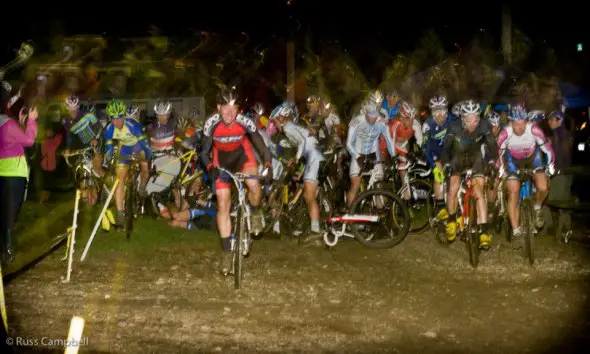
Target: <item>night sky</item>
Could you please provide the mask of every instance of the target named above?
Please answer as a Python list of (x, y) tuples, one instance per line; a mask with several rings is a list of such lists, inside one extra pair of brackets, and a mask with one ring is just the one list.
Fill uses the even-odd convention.
[[(198, 10), (187, 10), (180, 7), (179, 3), (163, 2), (152, 7), (145, 5), (131, 8), (126, 5), (98, 2), (95, 9), (86, 9), (87, 5), (61, 3), (50, 8), (32, 8), (24, 15), (3, 16), (4, 31), (0, 36), (2, 62), (9, 60), (22, 40), (31, 39), (40, 47), (55, 33), (64, 32), (69, 35), (80, 34), (101, 34), (110, 37), (131, 37), (148, 35), (149, 24), (157, 26), (167, 36), (191, 37), (198, 30), (233, 33), (246, 32), (254, 39), (267, 37), (273, 34), (283, 37), (291, 35), (293, 27), (300, 30), (294, 36), (300, 36), (311, 28), (316, 40), (338, 40), (346, 47), (370, 37), (376, 37), (392, 52), (409, 50), (427, 28), (434, 28), (443, 40), (446, 47), (451, 48), (454, 43), (467, 43), (480, 28), (486, 31), (500, 44), (501, 4), (495, 3), (473, 2), (472, 6), (454, 5), (449, 1), (436, 3), (412, 1), (406, 3), (368, 0), (353, 4), (344, 1), (318, 0), (293, 0), (292, 6), (287, 6), (286, 1), (237, 1), (193, 2)], [(560, 0), (553, 6), (545, 8), (538, 3), (534, 6), (519, 4), (512, 5), (514, 27), (522, 28), (535, 44), (546, 41), (556, 49), (558, 55), (576, 55), (575, 49), (578, 42), (586, 42), (585, 50), (590, 50), (590, 35), (586, 13)], [(19, 11), (7, 11), (13, 15)]]

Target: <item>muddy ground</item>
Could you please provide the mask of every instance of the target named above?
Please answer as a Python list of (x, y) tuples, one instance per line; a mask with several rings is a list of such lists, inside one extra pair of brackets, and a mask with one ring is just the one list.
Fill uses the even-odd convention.
[[(478, 270), (471, 269), (462, 242), (443, 248), (428, 234), (414, 234), (395, 249), (370, 251), (354, 241), (344, 241), (330, 251), (319, 248), (300, 248), (296, 243), (269, 239), (257, 241), (247, 262), (244, 289), (235, 292), (232, 279), (224, 279), (216, 272), (218, 245), (213, 234), (170, 231), (163, 235), (171, 241), (148, 243), (141, 247), (123, 247), (118, 240), (107, 247), (95, 246), (84, 263), (78, 262), (84, 242), (79, 244), (71, 283), (65, 284), (59, 279), (65, 275), (65, 264), (59, 262), (63, 248), (11, 281), (5, 287), (11, 336), (28, 339), (65, 338), (72, 315), (82, 315), (86, 321), (84, 334), (89, 338), (79, 353), (273, 352), (292, 352), (497, 353), (529, 353), (586, 351), (590, 342), (588, 307), (590, 264), (586, 249), (578, 245), (559, 245), (547, 237), (538, 246), (538, 262), (533, 269), (517, 252), (497, 238), (494, 249), (483, 255)], [(18, 347), (19, 352), (64, 352), (61, 348), (42, 345)], [(109, 234), (96, 238), (104, 244), (123, 235)], [(147, 230), (153, 224), (139, 225)]]

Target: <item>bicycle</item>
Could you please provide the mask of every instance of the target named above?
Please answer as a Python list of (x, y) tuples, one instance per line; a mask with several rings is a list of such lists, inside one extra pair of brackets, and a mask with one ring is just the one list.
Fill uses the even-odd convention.
[[(433, 188), (430, 182), (423, 179), (431, 175), (432, 169), (428, 167), (425, 161), (408, 156), (408, 167), (406, 171), (407, 175), (404, 181), (400, 181), (399, 175), (393, 164), (391, 171), (390, 181), (392, 182), (393, 188), (401, 198), (405, 200), (404, 195), (408, 193), (410, 198), (407, 201), (411, 209), (410, 212), (411, 217), (410, 232), (419, 232), (423, 231), (430, 225), (430, 221), (434, 216), (434, 195)], [(426, 215), (415, 215), (414, 211), (418, 212), (425, 211)]]
[[(96, 200), (101, 200), (105, 193), (108, 194), (108, 189), (104, 184), (102, 180), (94, 168), (93, 161), (94, 148), (90, 147), (85, 148), (76, 150), (63, 155), (67, 165), (73, 170), (75, 184), (77, 189), (80, 189), (83, 194), (87, 194), (87, 200), (88, 204), (92, 204), (92, 191), (96, 191)], [(75, 164), (70, 161), (70, 157), (81, 156)]]
[[(406, 237), (409, 231), (410, 225), (410, 219), (408, 210), (402, 200), (393, 191), (386, 189), (370, 189), (357, 196), (351, 205), (350, 212), (343, 215), (330, 216), (324, 221), (325, 225), (325, 231), (323, 236), (324, 242), (328, 247), (334, 247), (338, 242), (339, 238), (344, 237), (354, 238), (367, 247), (372, 248), (391, 248), (401, 243)], [(387, 229), (385, 233), (373, 231), (373, 227), (378, 226), (385, 226), (385, 224), (391, 225), (391, 229)], [(377, 237), (385, 234), (385, 240), (379, 240)], [(368, 212), (363, 211), (365, 206), (371, 208)], [(350, 225), (351, 233), (347, 231), (347, 225)], [(386, 197), (391, 202), (383, 202)], [(339, 231), (335, 225), (341, 224)], [(394, 217), (399, 212), (402, 214)], [(398, 234), (395, 233), (397, 226)], [(386, 217), (391, 215), (391, 219)], [(331, 234), (334, 238), (329, 238)]]
[(138, 184), (138, 176), (140, 172), (140, 159), (133, 153), (127, 160), (129, 163), (127, 179), (125, 183), (125, 190), (124, 205), (125, 215), (124, 230), (128, 241), (130, 239), (133, 229), (134, 220), (137, 219), (140, 213), (141, 206), (137, 197)]
[[(525, 255), (531, 265), (533, 265), (535, 260), (534, 247), (534, 239), (537, 232), (534, 222), (534, 206), (533, 179), (538, 170), (530, 169), (519, 169), (516, 175), (520, 177), (521, 183), (519, 194), (519, 204), (520, 222), (524, 244)], [(510, 236), (510, 241), (512, 241), (514, 237)]]
[(218, 169), (231, 178), (238, 192), (238, 201), (236, 217), (232, 222), (235, 227), (233, 235), (231, 239), (231, 251), (233, 254), (232, 272), (234, 276), (234, 283), (235, 289), (240, 289), (243, 279), (243, 260), (245, 256), (249, 255), (251, 243), (250, 235), (251, 233), (250, 209), (246, 200), (246, 193), (243, 182), (247, 179), (264, 179), (264, 177), (255, 175), (251, 175), (238, 172), (234, 173), (222, 168)]
[[(457, 221), (459, 237), (466, 245), (470, 263), (475, 269), (478, 265), (480, 252), (479, 245), (479, 230), (477, 224), (477, 215), (476, 200), (472, 188), (472, 169), (469, 169), (461, 174), (462, 178), (459, 190), (457, 194), (458, 205), (460, 210), (460, 216)], [(435, 238), (441, 243), (446, 245), (450, 244), (444, 233), (440, 235), (444, 231), (439, 227), (435, 227)]]

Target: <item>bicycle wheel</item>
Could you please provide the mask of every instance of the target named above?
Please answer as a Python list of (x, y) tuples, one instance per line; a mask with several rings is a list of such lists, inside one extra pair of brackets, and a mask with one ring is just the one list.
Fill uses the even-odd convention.
[(533, 265), (535, 260), (534, 249), (534, 238), (535, 236), (534, 231), (533, 206), (531, 200), (527, 198), (523, 201), (521, 211), (521, 228), (523, 232), (524, 242), (524, 246), (525, 254), (528, 259), (530, 264)]
[(233, 265), (234, 283), (235, 289), (240, 289), (242, 283), (243, 277), (243, 260), (244, 258), (243, 245), (245, 237), (245, 233), (248, 232), (246, 228), (246, 221), (244, 215), (245, 215), (243, 206), (239, 206), (237, 213), (237, 220), (235, 237), (235, 241), (233, 247)]
[(469, 210), (468, 215), (468, 224), (466, 229), (467, 235), (466, 245), (469, 256), (469, 260), (472, 267), (475, 268), (478, 266), (479, 256), (480, 251), (479, 246), (479, 231), (477, 225), (477, 215), (476, 202), (474, 196), (469, 196), (468, 206)]
[(270, 188), (269, 193), (264, 202), (262, 206), (262, 209), (265, 221), (265, 226), (261, 234), (268, 234), (272, 233), (275, 223), (278, 222), (281, 215), (282, 209), (282, 196), (281, 192), (283, 187), (281, 183), (274, 183)]
[[(433, 193), (432, 186), (426, 181), (418, 179), (409, 180), (410, 188), (410, 198), (409, 202), (410, 210), (409, 210), (411, 221), (409, 232), (420, 232), (426, 229), (429, 225), (430, 219), (434, 217), (434, 208)], [(397, 193), (400, 198), (404, 199), (403, 197), (409, 187), (403, 186)]]
[(379, 222), (362, 224), (358, 223), (354, 223), (350, 224), (351, 230), (356, 239), (364, 245), (370, 248), (390, 248), (396, 246), (404, 240), (409, 232), (410, 222), (409, 214), (404, 202), (394, 193), (387, 189), (374, 189), (361, 193), (353, 202), (349, 214), (358, 215), (375, 215), (379, 216)]

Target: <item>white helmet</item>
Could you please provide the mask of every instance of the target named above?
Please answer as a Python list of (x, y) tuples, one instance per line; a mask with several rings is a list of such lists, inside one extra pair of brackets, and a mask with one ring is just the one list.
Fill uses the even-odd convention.
[(402, 115), (403, 115), (413, 119), (416, 117), (417, 110), (416, 109), (413, 105), (406, 101), (405, 101), (400, 105), (399, 110), (400, 117)]
[(65, 99), (65, 102), (69, 109), (70, 108), (75, 108), (79, 107), (79, 99), (77, 96), (73, 95), (70, 96)]
[(263, 115), (265, 111), (265, 109), (261, 102), (257, 102), (253, 105), (252, 110), (253, 112), (259, 115)]
[(170, 102), (166, 100), (160, 99), (154, 106), (154, 110), (157, 115), (168, 115), (170, 112), (172, 107)]
[(429, 107), (431, 110), (442, 109), (447, 109), (448, 107), (448, 102), (445, 96), (439, 96), (437, 95), (430, 99), (429, 103)]
[(486, 116), (486, 118), (493, 127), (499, 126), (501, 117), (499, 113), (495, 111), (491, 110)]
[(467, 100), (461, 105), (460, 116), (473, 115), (478, 115), (481, 113), (481, 109), (480, 104), (472, 100)]
[(384, 96), (381, 91), (377, 90), (372, 92), (368, 95), (368, 96), (365, 103), (368, 104), (373, 104), (379, 107), (381, 107), (382, 104), (384, 99)]

